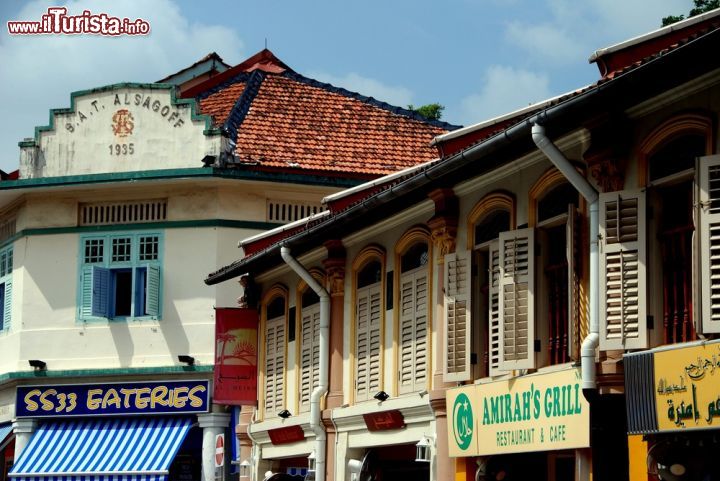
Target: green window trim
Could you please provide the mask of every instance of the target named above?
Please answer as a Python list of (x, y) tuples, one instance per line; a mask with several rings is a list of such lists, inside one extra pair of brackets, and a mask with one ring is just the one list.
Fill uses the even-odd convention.
[(0, 328), (0, 332), (5, 332), (10, 329), (12, 308), (12, 284), (13, 262), (13, 246), (10, 245), (0, 249)]
[(80, 237), (77, 307), (77, 317), (80, 322), (101, 321), (159, 320), (162, 316), (162, 276), (163, 234), (157, 231), (124, 231), (104, 234), (88, 234)]

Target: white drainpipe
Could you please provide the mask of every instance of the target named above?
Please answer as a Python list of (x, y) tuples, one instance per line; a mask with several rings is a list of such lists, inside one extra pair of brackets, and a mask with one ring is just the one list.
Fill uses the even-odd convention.
[(316, 467), (315, 476), (316, 481), (325, 481), (326, 451), (326, 434), (321, 423), (320, 400), (328, 392), (329, 364), (329, 331), (330, 309), (330, 298), (328, 293), (297, 260), (293, 258), (288, 247), (282, 246), (281, 251), (281, 256), (285, 263), (306, 282), (311, 289), (320, 297), (319, 345), (319, 385), (311, 392), (310, 409), (310, 428), (315, 434), (315, 463)]
[(596, 350), (599, 344), (599, 267), (598, 244), (599, 225), (598, 210), (598, 192), (572, 165), (546, 135), (544, 127), (535, 123), (532, 127), (532, 138), (537, 146), (589, 203), (590, 217), (590, 244), (589, 329), (589, 334), (583, 341), (581, 348), (581, 369), (584, 392), (596, 389), (596, 371), (595, 358)]

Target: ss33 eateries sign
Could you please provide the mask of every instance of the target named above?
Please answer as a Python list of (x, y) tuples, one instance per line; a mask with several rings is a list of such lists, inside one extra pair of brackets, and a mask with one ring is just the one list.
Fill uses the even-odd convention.
[(117, 415), (159, 414), (205, 412), (209, 411), (209, 380), (192, 381), (138, 382), (126, 383), (18, 386), (16, 398), (16, 417), (43, 417)]

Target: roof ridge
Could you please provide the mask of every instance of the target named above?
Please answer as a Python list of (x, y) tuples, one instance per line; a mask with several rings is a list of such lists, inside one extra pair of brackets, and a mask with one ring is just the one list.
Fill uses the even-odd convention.
[(463, 127), (438, 120), (432, 120), (425, 117), (414, 111), (402, 107), (394, 106), (386, 102), (351, 91), (347, 89), (306, 77), (296, 72), (288, 70), (280, 75), (296, 81), (304, 83), (308, 85), (345, 96), (401, 116), (407, 117), (430, 125), (448, 130), (453, 130)]
[(241, 72), (236, 75), (221, 83), (207, 90), (201, 92), (201, 93), (193, 97), (198, 101), (206, 98), (236, 83), (241, 82), (247, 82), (251, 74), (245, 72)]
[(260, 87), (267, 75), (264, 71), (257, 69), (252, 72), (246, 82), (246, 86), (242, 93), (238, 98), (231, 110), (225, 122), (224, 127), (229, 131), (231, 140), (237, 139), (237, 131), (245, 119), (252, 103), (259, 91)]

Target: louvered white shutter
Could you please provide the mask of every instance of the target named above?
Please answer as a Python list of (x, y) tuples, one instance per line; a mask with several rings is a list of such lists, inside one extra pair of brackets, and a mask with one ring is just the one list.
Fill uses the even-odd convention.
[(443, 381), (448, 382), (471, 380), (470, 362), (471, 342), (471, 250), (446, 255), (444, 265), (444, 278), (445, 294), (444, 298), (445, 316), (445, 363), (443, 375)]
[(380, 355), (381, 351), (380, 338), (381, 312), (381, 283), (377, 283), (358, 290), (356, 303), (356, 337), (355, 354), (356, 358), (355, 381), (355, 399), (359, 401), (370, 399), (372, 395), (380, 389)]
[(699, 256), (701, 277), (700, 282), (701, 286), (700, 301), (702, 317), (701, 328), (703, 333), (720, 333), (720, 155), (701, 157), (698, 162), (699, 178), (699, 239), (700, 243)]
[(567, 333), (568, 353), (569, 359), (579, 359), (579, 337), (580, 315), (579, 311), (580, 301), (580, 290), (579, 259), (577, 255), (579, 248), (579, 230), (577, 225), (579, 220), (575, 204), (570, 204), (568, 208), (568, 216), (566, 224), (566, 251), (568, 282), (568, 297), (567, 318), (568, 322)]
[(425, 388), (427, 380), (427, 320), (428, 284), (427, 267), (424, 266), (402, 274), (400, 281), (400, 319), (398, 373), (399, 380), (398, 384), (400, 393), (414, 392)]
[(265, 335), (265, 361), (264, 372), (265, 376), (264, 389), (264, 403), (266, 416), (272, 416), (284, 408), (284, 403), (285, 335), (285, 317), (279, 317), (274, 319), (267, 321)]
[(488, 371), (490, 376), (495, 376), (504, 373), (499, 369), (500, 363), (501, 340), (500, 335), (501, 324), (500, 320), (499, 299), (500, 262), (499, 253), (499, 244), (496, 240), (489, 244), (489, 268), (488, 270), (489, 278), (488, 301), (489, 313), (488, 317), (489, 321), (488, 336), (489, 334)]
[(504, 370), (535, 368), (534, 335), (534, 234), (533, 229), (520, 229), (514, 231), (504, 232), (499, 234), (500, 263), (499, 308), (501, 321), (500, 338), (501, 351), (499, 369)]
[(621, 191), (600, 194), (599, 203), (601, 247), (600, 258), (600, 275), (604, 277), (600, 284), (600, 350), (647, 348), (646, 301), (646, 253), (645, 194), (641, 191)]
[(301, 327), (300, 370), (300, 395), (299, 402), (300, 412), (305, 412), (310, 410), (310, 401), (312, 392), (319, 382), (319, 326), (320, 308), (318, 304), (302, 308)]

